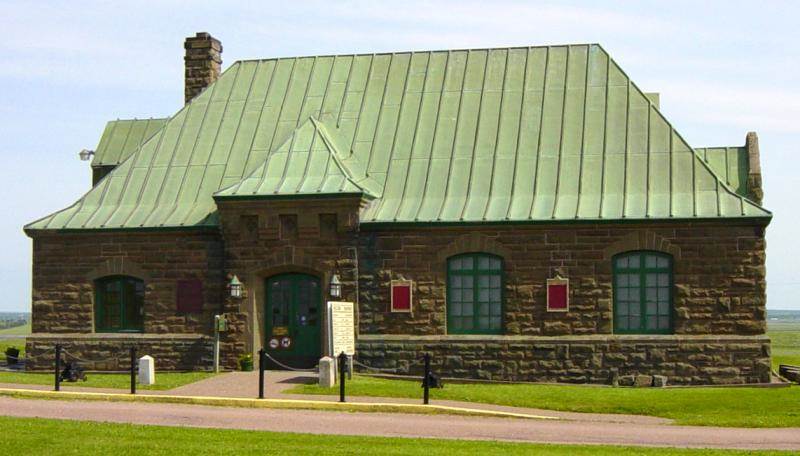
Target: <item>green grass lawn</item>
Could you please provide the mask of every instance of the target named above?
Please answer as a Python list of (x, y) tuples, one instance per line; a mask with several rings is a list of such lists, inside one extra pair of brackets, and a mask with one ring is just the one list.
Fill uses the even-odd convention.
[[(137, 389), (160, 390), (167, 390), (208, 378), (216, 374), (205, 372), (196, 372), (180, 373), (158, 372), (156, 376), (156, 384), (147, 386), (137, 384)], [(73, 386), (107, 388), (116, 388), (128, 390), (130, 386), (130, 377), (128, 373), (108, 374), (87, 373), (87, 382), (80, 381), (75, 383), (63, 382), (64, 386)], [(54, 385), (54, 373), (4, 372), (0, 372), (0, 383), (32, 384), (41, 385)]]
[(0, 329), (0, 335), (27, 335), (31, 333), (31, 323), (27, 323), (27, 324), (20, 326), (9, 328)]
[[(578, 412), (631, 414), (656, 416), (674, 419), (677, 424), (744, 427), (800, 427), (800, 387), (782, 388), (701, 388), (645, 389), (560, 385), (506, 384), (446, 384), (444, 388), (431, 390), (431, 398), (554, 410)], [(359, 396), (421, 398), (422, 392), (419, 381), (391, 380), (356, 375), (346, 385), (348, 395)], [(338, 394), (338, 386), (328, 390), (315, 385), (300, 385), (285, 392), (307, 394)]]
[(800, 324), (794, 323), (774, 323), (770, 322), (768, 334), (771, 339), (772, 359), (773, 368), (777, 371), (779, 364), (800, 365)]
[(680, 449), (605, 446), (553, 445), (482, 441), (341, 436), (177, 427), (150, 426), (28, 418), (0, 417), (0, 429), (5, 429), (0, 440), (0, 454), (23, 454), (27, 455), (52, 454), (145, 454), (154, 455), (197, 454), (231, 455), (242, 454), (318, 454), (341, 455), (349, 454), (422, 455), (428, 456), (460, 454), (503, 455), (612, 455), (627, 454), (669, 456), (678, 455), (788, 455), (793, 453), (776, 451), (764, 452), (744, 451)]

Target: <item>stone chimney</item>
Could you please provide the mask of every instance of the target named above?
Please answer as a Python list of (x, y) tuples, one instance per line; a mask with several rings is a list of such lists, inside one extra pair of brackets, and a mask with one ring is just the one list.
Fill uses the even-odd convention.
[(752, 200), (760, 205), (763, 199), (762, 176), (760, 166), (760, 154), (759, 150), (758, 137), (755, 132), (748, 132), (745, 145), (748, 156), (748, 177), (747, 184), (748, 192)]
[(187, 103), (200, 93), (208, 86), (218, 79), (221, 72), (221, 60), (222, 47), (221, 42), (206, 32), (201, 32), (192, 37), (187, 37), (184, 44), (185, 52), (185, 102)]

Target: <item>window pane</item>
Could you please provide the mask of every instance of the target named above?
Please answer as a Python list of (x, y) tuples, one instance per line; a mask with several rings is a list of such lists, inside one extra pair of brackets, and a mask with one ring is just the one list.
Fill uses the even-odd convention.
[(450, 266), (450, 269), (455, 271), (460, 270), (461, 270), (461, 261), (460, 257), (455, 259), (451, 259), (449, 262)]
[(638, 317), (640, 314), (640, 307), (637, 302), (629, 306), (629, 312), (630, 316), (634, 316)]
[(464, 288), (472, 288), (473, 286), (473, 277), (470, 275), (466, 276), (462, 276), (461, 279), (461, 286)]
[(462, 329), (468, 330), (469, 329), (473, 329), (474, 325), (474, 323), (472, 318), (471, 316), (469, 317), (461, 317), (461, 325)]
[(623, 330), (629, 329), (628, 328), (628, 319), (627, 315), (617, 315), (616, 322), (616, 328)]
[(491, 289), (490, 292), (490, 301), (493, 302), (500, 302), (500, 296), (501, 294), (499, 289)]
[(617, 314), (621, 316), (626, 316), (628, 315), (629, 305), (627, 301), (622, 301), (617, 304), (616, 311), (617, 309)]
[(461, 268), (464, 270), (469, 270), (473, 269), (473, 258), (471, 257), (462, 257), (461, 260)]
[(487, 270), (491, 268), (490, 263), (490, 258), (489, 258), (485, 256), (481, 256), (478, 260), (478, 269), (483, 270)]
[(646, 255), (645, 266), (647, 268), (656, 268), (657, 266), (657, 257), (654, 255)]
[(661, 287), (668, 287), (669, 285), (669, 275), (665, 273), (662, 273), (658, 274), (658, 286)]
[(483, 316), (478, 318), (478, 327), (482, 329), (489, 329), (489, 318), (487, 317), (483, 317)]
[(499, 316), (494, 316), (490, 318), (490, 329), (497, 330), (501, 329), (502, 325), (501, 317)]
[(462, 287), (462, 276), (458, 275), (454, 275), (450, 276), (450, 283), (451, 287), (458, 288)]
[(646, 301), (655, 303), (657, 300), (657, 291), (659, 291), (655, 288), (647, 288), (646, 291)]
[(653, 316), (648, 316), (646, 321), (647, 329), (657, 329), (658, 322), (657, 321), (657, 317)]
[(462, 304), (462, 310), (461, 315), (471, 317), (473, 316), (473, 309), (474, 305), (470, 304)]
[(639, 274), (629, 274), (629, 286), (634, 287), (638, 287), (640, 284), (640, 278)]
[(492, 275), (491, 278), (491, 284), (490, 282), (491, 287), (496, 288), (500, 288), (500, 281), (501, 283), (500, 276), (498, 275)]
[(483, 275), (482, 275), (478, 277), (478, 284), (479, 288), (483, 287), (484, 288), (488, 288), (490, 280), (489, 276)]
[(501, 270), (501, 263), (500, 259), (496, 258), (491, 258), (490, 263), (490, 269), (495, 270)]
[(667, 268), (669, 265), (669, 261), (667, 258), (663, 257), (659, 257), (657, 262), (657, 266), (660, 268)]
[(492, 316), (500, 317), (502, 313), (502, 306), (500, 302), (490, 303), (490, 312)]
[(618, 274), (617, 277), (617, 286), (622, 287), (627, 287), (629, 284), (629, 278), (628, 274)]
[(487, 303), (481, 303), (478, 305), (479, 315), (482, 316), (488, 316), (489, 314), (489, 304)]
[(668, 329), (670, 328), (669, 317), (667, 316), (659, 316), (658, 319), (658, 325), (659, 329)]
[(657, 304), (654, 302), (648, 302), (646, 305), (646, 315), (656, 315), (657, 313)]
[(461, 290), (461, 301), (465, 303), (472, 303), (473, 301), (474, 296), (474, 292), (472, 288), (466, 288)]
[(658, 314), (661, 315), (666, 315), (668, 316), (670, 314), (668, 302), (659, 302), (658, 305)]
[(627, 268), (628, 266), (628, 257), (621, 257), (616, 260), (616, 266), (619, 268)]
[(653, 273), (648, 273), (647, 275), (646, 273), (646, 278), (645, 282), (647, 287), (653, 287), (657, 285), (657, 274)]
[(639, 254), (634, 254), (629, 257), (629, 268), (639, 268), (640, 266), (640, 258)]
[(483, 289), (479, 288), (478, 293), (478, 298), (479, 302), (488, 302), (489, 300), (489, 290), (487, 289)]
[(640, 320), (638, 316), (631, 315), (629, 318), (629, 329), (633, 330), (640, 329)]

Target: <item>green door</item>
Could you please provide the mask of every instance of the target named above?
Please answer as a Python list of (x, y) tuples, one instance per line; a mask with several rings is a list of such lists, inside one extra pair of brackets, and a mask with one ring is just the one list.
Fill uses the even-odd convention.
[(281, 274), (267, 279), (266, 284), (267, 293), (265, 318), (266, 330), (265, 348), (271, 356), (291, 367), (310, 367), (316, 365), (321, 355), (321, 290), (319, 278), (306, 274)]

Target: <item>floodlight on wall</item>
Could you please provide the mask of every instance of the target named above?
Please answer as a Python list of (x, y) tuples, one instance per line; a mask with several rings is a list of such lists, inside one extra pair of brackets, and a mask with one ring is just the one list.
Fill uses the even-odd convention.
[(331, 297), (336, 298), (341, 298), (342, 285), (338, 274), (333, 274), (331, 278), (329, 286), (330, 286), (330, 293)]
[(90, 160), (92, 156), (94, 156), (95, 152), (91, 150), (86, 149), (82, 149), (79, 153), (79, 157), (81, 161), (86, 161)]
[(243, 294), (243, 285), (235, 274), (231, 279), (228, 285), (230, 296), (234, 298), (241, 298)]

